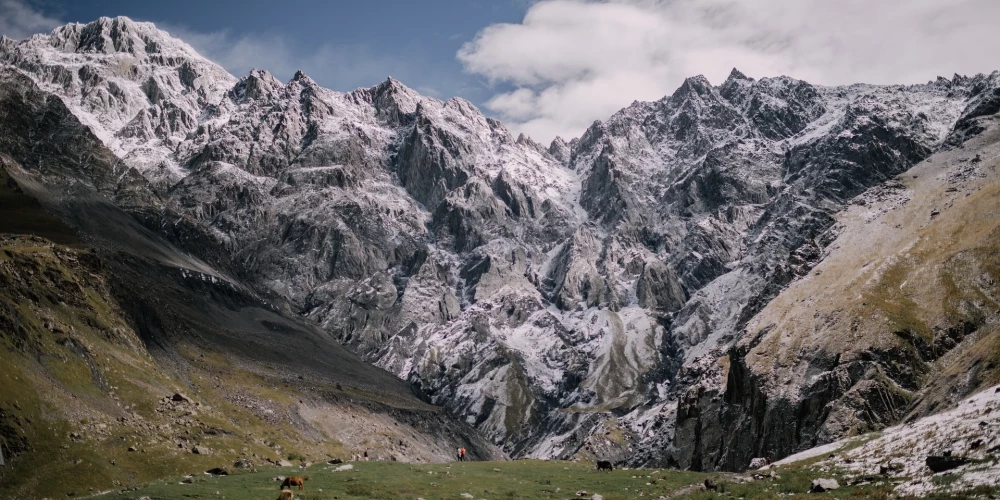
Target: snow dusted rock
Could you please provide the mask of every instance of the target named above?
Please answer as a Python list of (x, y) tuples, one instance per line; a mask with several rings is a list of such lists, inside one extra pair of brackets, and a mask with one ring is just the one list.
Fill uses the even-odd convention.
[[(972, 297), (996, 295), (996, 272), (984, 270), (996, 247), (997, 220), (987, 216), (995, 207), (996, 168), (989, 167), (972, 176), (964, 175), (974, 158), (992, 158), (993, 166), (1000, 151), (1000, 132), (993, 125), (959, 149), (942, 149), (892, 182), (863, 193), (864, 204), (854, 204), (836, 215), (837, 236), (822, 250), (823, 259), (802, 278), (790, 284), (746, 324), (746, 333), (728, 353), (727, 364), (719, 373), (724, 392), (700, 384), (689, 391), (677, 435), (684, 436), (703, 428), (702, 443), (716, 440), (725, 453), (717, 458), (738, 469), (752, 457), (748, 452), (780, 457), (853, 433), (870, 431), (934, 412), (991, 382), (996, 364), (983, 359), (981, 346), (994, 341), (991, 327), (998, 319), (996, 309)], [(808, 438), (760, 439), (790, 426)], [(886, 196), (886, 186), (905, 196)], [(932, 218), (928, 215), (937, 207), (948, 207)], [(977, 231), (955, 230), (968, 224), (975, 226)], [(757, 417), (745, 418), (752, 407)]]
[[(719, 87), (696, 76), (659, 101), (632, 104), (569, 142), (557, 138), (547, 149), (525, 136), (516, 137), (465, 100), (425, 98), (394, 79), (346, 94), (325, 90), (300, 71), (286, 83), (259, 69), (237, 80), (150, 24), (118, 18), (59, 28), (50, 35), (0, 43), (0, 59), (57, 96), (130, 167), (115, 194), (144, 224), (196, 255), (246, 281), (277, 307), (304, 315), (367, 360), (401, 377), (515, 455), (568, 458), (608, 428), (601, 422), (612, 418), (635, 442), (605, 444), (637, 463), (739, 469), (766, 447), (778, 455), (848, 432), (846, 426), (815, 426), (820, 410), (794, 439), (775, 422), (769, 434), (760, 432), (761, 416), (738, 411), (768, 399), (774, 388), (761, 389), (744, 359), (760, 337), (745, 326), (791, 283), (813, 271), (836, 236), (835, 214), (873, 186), (881, 185), (938, 150), (981, 133), (994, 110), (998, 73), (913, 86), (816, 86), (786, 77), (753, 80), (735, 70)], [(871, 377), (854, 378), (857, 408), (877, 400)], [(819, 410), (844, 391), (787, 397)], [(793, 381), (809, 380), (809, 367), (826, 370), (825, 358), (798, 362)], [(871, 414), (860, 419), (880, 426), (890, 422)], [(884, 398), (894, 410), (903, 402)]]
[(574, 139), (569, 143), (560, 137), (556, 137), (552, 142), (548, 150), (549, 154), (558, 161), (563, 164), (567, 164), (571, 159), (572, 151), (577, 139)]
[(821, 493), (839, 489), (839, 483), (834, 479), (817, 479), (812, 481), (810, 488), (810, 492), (815, 493)]
[[(994, 486), (1000, 476), (1000, 470), (992, 456), (1000, 444), (1000, 435), (996, 432), (1000, 424), (1000, 386), (993, 386), (959, 402), (955, 407), (937, 414), (885, 429), (877, 435), (864, 435), (837, 441), (787, 457), (775, 464), (781, 466), (820, 456), (832, 456), (816, 465), (821, 468), (833, 466), (845, 471), (848, 481), (854, 481), (869, 477), (885, 477), (896, 480), (896, 494), (922, 496), (931, 493), (959, 495), (980, 486)], [(928, 466), (930, 456), (935, 458), (934, 463), (947, 464), (946, 468), (938, 470)], [(954, 475), (951, 481), (938, 481), (933, 479), (946, 474)]]
[(42, 88), (62, 97), (67, 106), (113, 151), (152, 180), (161, 181), (168, 186), (184, 175), (170, 153), (198, 124), (200, 115), (207, 106), (218, 103), (235, 82), (234, 78), (218, 65), (198, 55), (190, 46), (148, 23), (135, 22), (125, 17), (105, 18), (86, 24), (71, 24), (57, 28), (49, 35), (35, 35), (23, 41), (6, 40), (0, 46), (0, 63), (13, 66), (32, 76)]

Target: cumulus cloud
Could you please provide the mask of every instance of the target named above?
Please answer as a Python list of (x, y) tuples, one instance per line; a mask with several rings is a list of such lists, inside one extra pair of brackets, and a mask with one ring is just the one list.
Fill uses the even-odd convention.
[(1, 0), (0, 5), (0, 34), (12, 39), (21, 40), (34, 34), (48, 32), (62, 23), (58, 20), (47, 16), (31, 6), (21, 1), (15, 0)]
[(634, 100), (654, 100), (672, 92), (686, 77), (702, 74), (718, 85), (734, 67), (753, 77), (788, 75), (818, 84), (873, 83), (920, 83), (940, 75), (972, 74), (1000, 69), (1000, 37), (995, 36), (995, 20), (1000, 18), (1000, 3), (992, 0), (886, 0), (878, 2), (867, 0), (763, 0), (752, 2), (736, 0), (544, 0), (531, 6), (520, 24), (492, 24), (463, 46), (457, 55), (466, 71), (482, 76), (506, 91), (496, 93), (485, 105), (516, 129), (544, 142), (556, 136), (577, 136), (596, 119), (603, 119)]

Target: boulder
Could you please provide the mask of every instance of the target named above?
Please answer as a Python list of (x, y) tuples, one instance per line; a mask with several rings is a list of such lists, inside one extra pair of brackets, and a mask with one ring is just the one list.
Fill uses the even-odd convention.
[(179, 402), (190, 403), (191, 399), (185, 395), (181, 393), (175, 393), (171, 398), (172, 401)]
[(817, 479), (812, 481), (810, 489), (810, 492), (816, 493), (820, 493), (837, 489), (840, 487), (838, 483), (835, 479)]
[(946, 471), (959, 467), (968, 463), (969, 461), (967, 458), (947, 455), (942, 455), (940, 456), (928, 456), (926, 459), (926, 465), (935, 473)]
[(904, 468), (902, 464), (890, 462), (884, 465), (880, 465), (879, 471), (881, 475), (889, 475), (895, 473), (901, 472)]

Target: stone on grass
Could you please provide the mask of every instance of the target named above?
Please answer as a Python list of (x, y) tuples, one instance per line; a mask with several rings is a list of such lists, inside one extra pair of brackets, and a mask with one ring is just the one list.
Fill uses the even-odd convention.
[(837, 489), (840, 487), (838, 483), (835, 479), (817, 479), (812, 481), (810, 492), (816, 493), (820, 493)]

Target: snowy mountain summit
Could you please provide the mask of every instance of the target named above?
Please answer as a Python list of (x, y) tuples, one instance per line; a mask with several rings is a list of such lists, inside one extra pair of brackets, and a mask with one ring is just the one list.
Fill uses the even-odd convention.
[[(894, 419), (862, 410), (876, 405), (895, 415), (923, 396), (925, 382), (910, 383), (904, 373), (939, 370), (933, 360), (893, 354), (885, 345), (851, 353), (849, 377), (839, 362), (787, 361), (815, 367), (779, 384), (744, 358), (761, 332), (746, 327), (775, 298), (834, 251), (838, 212), (943, 149), (959, 147), (988, 128), (1000, 102), (1000, 73), (942, 79), (922, 85), (822, 87), (788, 77), (752, 79), (736, 70), (719, 86), (696, 76), (659, 101), (634, 103), (570, 141), (556, 139), (548, 148), (511, 132), (460, 97), (442, 101), (420, 95), (394, 79), (344, 94), (323, 88), (300, 71), (287, 83), (260, 69), (238, 79), (155, 26), (121, 17), (59, 27), (50, 34), (0, 42), (0, 60), (58, 98), (119, 157), (131, 185), (111, 195), (149, 228), (245, 283), (278, 307), (303, 315), (371, 362), (412, 383), (434, 403), (459, 416), (512, 455), (542, 457), (594, 456), (614, 460), (705, 469), (742, 469), (756, 456), (784, 456), (856, 431), (896, 424)], [(791, 410), (798, 420), (778, 425), (775, 415)], [(816, 390), (815, 379), (836, 376), (838, 382)]]

